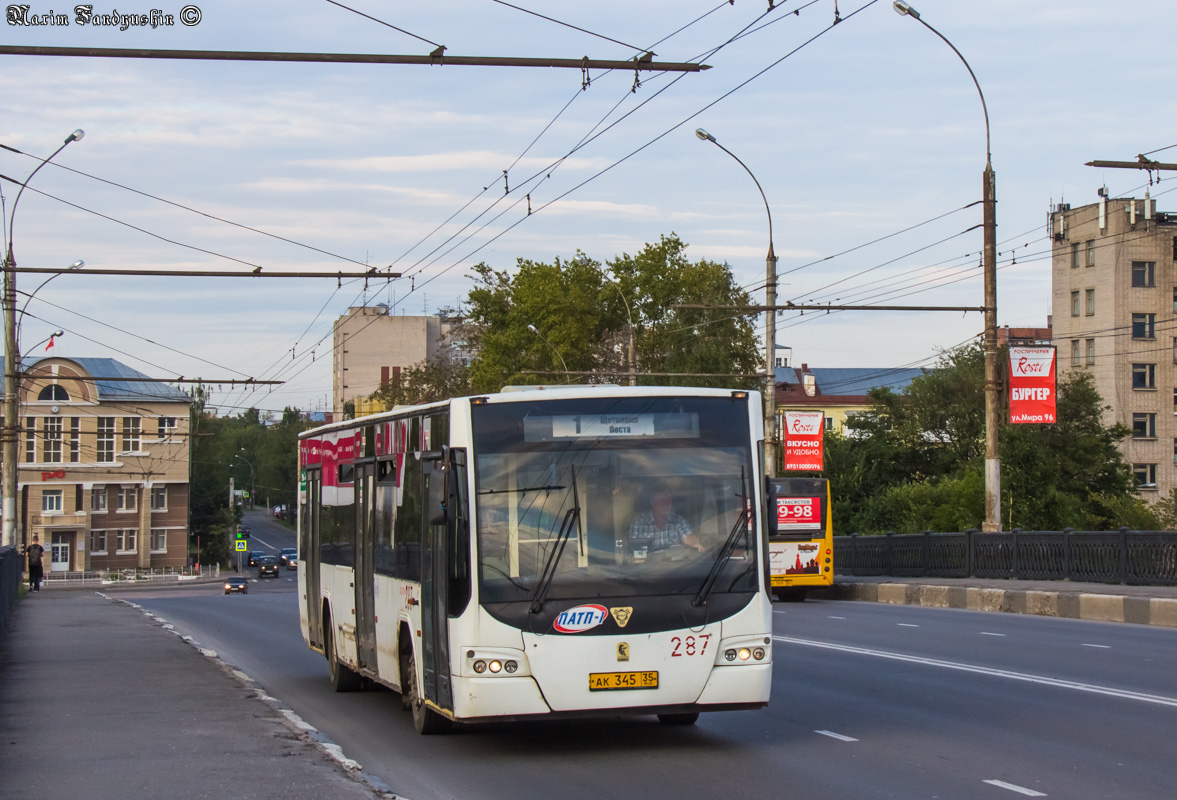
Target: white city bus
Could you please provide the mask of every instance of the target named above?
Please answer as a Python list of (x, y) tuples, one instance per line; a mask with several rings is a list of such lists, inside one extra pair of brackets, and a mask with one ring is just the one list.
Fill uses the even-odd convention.
[(759, 708), (769, 701), (772, 653), (760, 400), (755, 392), (685, 388), (579, 386), (461, 398), (323, 426), (302, 435), (300, 445), (299, 566), (300, 624), (309, 647), (325, 655), (336, 691), (358, 690), (367, 679), (399, 691), (419, 733), (444, 732), (452, 723), (599, 715), (652, 714), (667, 724), (692, 724), (701, 711)]

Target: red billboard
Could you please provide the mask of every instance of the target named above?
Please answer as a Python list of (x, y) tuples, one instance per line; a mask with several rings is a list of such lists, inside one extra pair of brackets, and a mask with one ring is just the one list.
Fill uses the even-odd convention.
[(823, 412), (809, 412), (788, 411), (784, 413), (785, 423), (784, 452), (784, 470), (819, 471), (823, 469), (823, 442), (824, 416)]
[(1009, 347), (1010, 423), (1056, 423), (1056, 349), (1048, 346), (1035, 347)]

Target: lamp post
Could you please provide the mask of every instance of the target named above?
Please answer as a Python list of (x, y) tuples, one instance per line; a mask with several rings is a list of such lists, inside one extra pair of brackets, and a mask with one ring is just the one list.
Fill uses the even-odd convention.
[(0, 434), (2, 439), (0, 477), (2, 496), (2, 544), (16, 546), (16, 500), (18, 479), (17, 442), (20, 428), (18, 396), (20, 364), (15, 309), (16, 285), (16, 264), (13, 245), (15, 213), (24, 190), (39, 170), (72, 142), (83, 138), (85, 132), (79, 129), (72, 132), (54, 152), (33, 170), (22, 184), (13, 203), (8, 222), (8, 240), (3, 263), (4, 277), (2, 298), (5, 330), (4, 381), (4, 419)]
[(250, 508), (254, 508), (254, 497), (256, 489), (255, 480), (255, 474), (254, 467), (251, 461), (239, 453), (234, 453), (234, 457), (243, 461), (249, 466), (251, 475), (250, 488)]
[[(29, 304), (35, 295), (51, 281), (65, 273), (62, 271), (52, 275), (41, 283), (33, 292), (27, 294), (26, 299), (17, 315), (19, 318), (16, 324), (18, 341), (26, 310)], [(78, 270), (85, 266), (85, 261), (78, 259), (66, 268), (67, 271)]]
[(635, 336), (635, 330), (630, 306), (626, 297), (619, 284), (616, 280), (608, 278), (605, 274), (603, 269), (600, 273), (604, 279), (614, 286), (622, 300), (626, 308), (628, 324), (629, 328), (628, 333), (628, 358), (629, 386), (636, 386)]
[(567, 376), (568, 373), (568, 368), (562, 356), (556, 348), (544, 337), (539, 332), (534, 324), (528, 324), (527, 328), (533, 333), (542, 341), (556, 354), (560, 361)]
[(771, 212), (762, 188), (752, 171), (737, 156), (722, 145), (713, 136), (700, 127), (695, 133), (699, 139), (713, 143), (739, 163), (753, 180), (763, 200), (768, 218), (769, 241), (766, 262), (766, 305), (767, 311), (765, 335), (766, 343), (766, 397), (765, 420), (765, 469), (767, 477), (775, 477), (776, 471), (777, 437), (775, 383), (775, 350), (776, 338), (775, 314), (777, 278), (777, 258), (774, 253)]
[(894, 0), (893, 7), (900, 15), (909, 16), (919, 22), (948, 45), (965, 66), (978, 92), (984, 116), (986, 144), (986, 161), (983, 176), (983, 253), (984, 319), (985, 439), (985, 519), (982, 530), (993, 532), (1001, 531), (1001, 480), (998, 421), (999, 417), (997, 364), (997, 325), (995, 175), (991, 163), (990, 130), (988, 113), (983, 93), (973, 70), (959, 50), (942, 34), (922, 19), (918, 11), (902, 0)]

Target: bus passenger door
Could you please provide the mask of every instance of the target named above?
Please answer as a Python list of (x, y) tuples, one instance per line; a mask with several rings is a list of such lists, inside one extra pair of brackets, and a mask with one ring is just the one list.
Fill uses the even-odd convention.
[(443, 456), (423, 463), (422, 488), (426, 501), (426, 512), (423, 516), (424, 534), (422, 538), (421, 563), (421, 603), (423, 692), (425, 699), (439, 707), (448, 710), (452, 709), (448, 629), (447, 527), (444, 521), (438, 521), (444, 496), (445, 478), (445, 461)]
[(320, 536), (321, 469), (306, 469), (305, 476), (306, 484), (305, 501), (300, 518), (300, 532), (299, 553), (304, 563), (301, 571), (304, 579), (306, 593), (304, 598), (308, 625), (308, 638), (311, 646), (321, 649), (324, 647), (321, 618), (320, 567), (321, 561)]
[(361, 669), (376, 672), (377, 666), (374, 597), (374, 535), (375, 463), (356, 463), (355, 483), (356, 499), (355, 510), (356, 544), (354, 569), (356, 622), (356, 639), (358, 664)]

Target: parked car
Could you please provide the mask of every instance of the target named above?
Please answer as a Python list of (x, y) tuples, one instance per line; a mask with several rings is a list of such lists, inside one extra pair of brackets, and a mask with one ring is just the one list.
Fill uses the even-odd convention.
[(259, 579), (269, 576), (278, 578), (280, 565), (277, 557), (270, 555), (266, 555), (258, 558), (258, 575)]
[(257, 566), (259, 559), (265, 556), (265, 552), (260, 550), (254, 550), (248, 552), (248, 566)]
[(224, 584), (224, 593), (227, 595), (233, 592), (238, 592), (244, 594), (248, 593), (247, 579), (243, 576), (233, 575), (227, 578)]
[(297, 559), (297, 549), (293, 547), (286, 548), (282, 548), (280, 552), (279, 559), (281, 563), (289, 568), (292, 562)]

